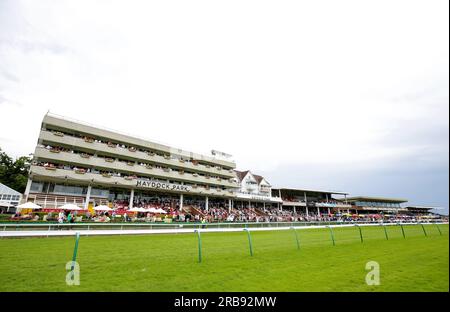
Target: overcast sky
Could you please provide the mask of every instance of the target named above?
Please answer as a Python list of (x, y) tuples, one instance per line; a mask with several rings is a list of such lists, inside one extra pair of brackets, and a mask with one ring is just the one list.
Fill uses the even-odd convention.
[(216, 149), (232, 154), (239, 169), (248, 169), (266, 176), (273, 185), (348, 191), (353, 195), (391, 196), (410, 199), (412, 204), (431, 204), (448, 208), (449, 164), (449, 0), (399, 1), (245, 1), (61, 1), (36, 1), (0, 0), (0, 147), (15, 157), (33, 153), (42, 117), (48, 111), (201, 153)]

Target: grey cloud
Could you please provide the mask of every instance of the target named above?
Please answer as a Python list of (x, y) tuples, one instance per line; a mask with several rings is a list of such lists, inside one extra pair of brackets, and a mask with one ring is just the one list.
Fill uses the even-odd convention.
[(1, 68), (0, 69), (0, 76), (4, 78), (9, 81), (16, 83), (19, 83), (20, 81), (20, 79), (15, 75)]
[(0, 40), (0, 45), (5, 45), (13, 47), (19, 49), (25, 53), (40, 52), (49, 52), (55, 54), (63, 54), (69, 52), (69, 48), (59, 44), (55, 42), (43, 41), (23, 39), (15, 39), (7, 38), (9, 39), (3, 38), (5, 39)]

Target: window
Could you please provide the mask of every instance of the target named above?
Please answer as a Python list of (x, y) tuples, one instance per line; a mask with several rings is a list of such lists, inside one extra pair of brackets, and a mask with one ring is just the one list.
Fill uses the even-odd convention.
[(43, 183), (37, 182), (35, 182), (33, 181), (30, 188), (30, 192), (43, 192)]

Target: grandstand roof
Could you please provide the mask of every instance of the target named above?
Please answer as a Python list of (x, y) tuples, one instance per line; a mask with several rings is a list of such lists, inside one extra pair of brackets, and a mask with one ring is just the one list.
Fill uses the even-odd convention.
[(242, 171), (234, 170), (236, 174), (238, 179), (240, 180), (238, 181), (242, 181), (245, 176), (246, 176), (249, 171), (250, 170), (244, 171)]
[(407, 206), (404, 208), (412, 210), (417, 209), (423, 209), (429, 210), (433, 209), (440, 210), (444, 209), (441, 207), (430, 206), (414, 205), (409, 205), (411, 206)]
[(253, 174), (253, 175), (255, 178), (258, 184), (262, 182), (261, 181), (263, 180), (263, 177), (262, 176)]
[(350, 194), (346, 192), (334, 191), (319, 190), (307, 189), (303, 189), (285, 188), (272, 188), (272, 190), (278, 190), (292, 192), (299, 192), (304, 193), (302, 192), (317, 193), (333, 194), (342, 195), (346, 195)]
[(347, 197), (347, 201), (353, 202), (354, 201), (367, 201), (378, 202), (397, 203), (404, 203), (408, 201), (407, 199), (392, 198), (378, 197), (361, 196), (358, 196), (354, 197)]

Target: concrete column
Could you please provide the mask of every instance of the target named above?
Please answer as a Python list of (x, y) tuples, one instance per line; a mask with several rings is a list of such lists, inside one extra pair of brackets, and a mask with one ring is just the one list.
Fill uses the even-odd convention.
[(131, 189), (129, 201), (129, 209), (133, 208), (134, 196), (134, 189)]
[(309, 216), (309, 211), (307, 205), (306, 208), (306, 215)]
[(28, 200), (28, 197), (30, 192), (32, 181), (31, 177), (30, 179), (29, 177), (28, 179), (24, 195), (25, 197), (25, 202), (29, 201)]
[(209, 209), (209, 199), (207, 195), (205, 198), (205, 210), (208, 211)]
[(251, 207), (251, 202), (249, 200), (248, 205), (249, 210)]
[(85, 201), (84, 209), (87, 210), (88, 208), (90, 199), (91, 191), (92, 188), (90, 184), (88, 187), (86, 196)]
[(328, 208), (328, 214), (330, 214), (330, 208)]
[(345, 204), (347, 204), (347, 196), (348, 195), (344, 194)]
[(321, 208), (317, 207), (317, 214), (320, 215), (320, 209)]
[(266, 206), (264, 201), (263, 203), (263, 207), (264, 213), (266, 210)]
[(229, 201), (228, 204), (228, 213), (231, 213), (232, 205), (232, 200), (231, 199), (227, 200)]
[(181, 212), (183, 208), (183, 204), (184, 196), (183, 194), (180, 194), (180, 202), (179, 209)]
[(326, 200), (327, 204), (329, 202), (329, 198), (327, 193), (326, 195)]
[(296, 213), (296, 207), (294, 205), (294, 216)]

